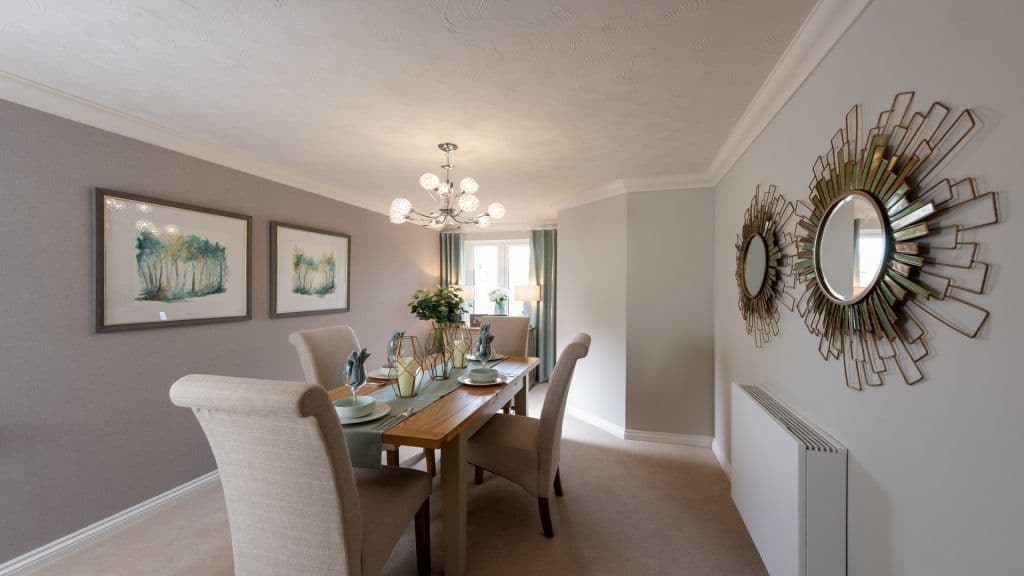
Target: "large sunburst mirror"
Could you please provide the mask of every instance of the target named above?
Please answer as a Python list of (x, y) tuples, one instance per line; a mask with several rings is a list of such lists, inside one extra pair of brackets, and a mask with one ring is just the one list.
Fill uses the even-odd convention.
[(842, 359), (847, 387), (858, 389), (882, 384), (886, 377), (897, 374), (909, 385), (925, 378), (920, 362), (929, 354), (923, 320), (925, 314), (968, 337), (976, 338), (989, 316), (988, 311), (968, 301), (971, 296), (986, 292), (990, 266), (979, 260), (979, 246), (971, 231), (1000, 221), (995, 192), (978, 194), (973, 178), (949, 179), (937, 175), (947, 159), (963, 144), (978, 125), (971, 109), (956, 114), (939, 102), (913, 112), (914, 92), (897, 93), (891, 105), (861, 139), (859, 108), (854, 106), (831, 142), (830, 150), (815, 161), (808, 202), (797, 202), (797, 254), (792, 270), (805, 289), (796, 306), (810, 332), (819, 337), (819, 353), (826, 359)]
[(738, 305), (746, 324), (747, 333), (753, 335), (756, 347), (761, 347), (779, 332), (780, 313), (778, 303), (785, 305), (789, 310), (793, 310), (794, 299), (789, 289), (795, 286), (790, 269), (794, 242), (792, 234), (788, 233), (790, 220), (795, 212), (794, 206), (778, 193), (774, 185), (769, 186), (765, 192), (758, 186), (744, 216), (744, 222), (736, 243), (736, 276), (739, 294)]

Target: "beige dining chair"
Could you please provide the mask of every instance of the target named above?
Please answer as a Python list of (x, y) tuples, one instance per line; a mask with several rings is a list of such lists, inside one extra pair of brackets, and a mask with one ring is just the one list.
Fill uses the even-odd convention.
[[(351, 351), (361, 349), (357, 335), (351, 327), (346, 325), (340, 325), (294, 332), (289, 337), (289, 341), (297, 351), (306, 383), (319, 385), (328, 390), (341, 385), (346, 361)], [(399, 447), (391, 444), (383, 444), (388, 466), (399, 466)], [(433, 449), (424, 449), (427, 469), (432, 476), (436, 475), (436, 461)]]
[(495, 336), (492, 346), (494, 353), (510, 356), (527, 356), (528, 350), (529, 324), (530, 318), (523, 316), (488, 316), (482, 321), (491, 324), (491, 333)]
[(398, 468), (361, 469), (352, 468), (342, 427), (324, 388), (314, 384), (192, 374), (176, 381), (169, 390), (173, 404), (192, 409), (206, 435), (216, 460), (228, 513), (236, 575), (282, 576), (300, 574), (367, 576), (379, 573), (413, 516), (415, 520), (418, 573), (424, 575), (430, 572), (429, 512), (430, 476), (420, 471)]
[(475, 483), (480, 484), (483, 479), (483, 470), (487, 470), (518, 484), (537, 498), (544, 535), (549, 538), (554, 537), (548, 500), (553, 487), (556, 496), (562, 496), (562, 490), (559, 466), (562, 428), (568, 393), (577, 361), (587, 356), (591, 341), (589, 334), (579, 333), (563, 350), (557, 361), (550, 379), (540, 419), (519, 415), (495, 414), (468, 442), (468, 461), (475, 466)]

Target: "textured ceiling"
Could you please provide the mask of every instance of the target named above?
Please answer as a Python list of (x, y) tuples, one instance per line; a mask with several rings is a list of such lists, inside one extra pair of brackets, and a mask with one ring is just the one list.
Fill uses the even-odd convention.
[(476, 177), (484, 204), (498, 199), (508, 205), (508, 222), (532, 223), (553, 219), (557, 207), (584, 201), (599, 186), (613, 179), (702, 174), (814, 4), (814, 0), (654, 1), (537, 0), (327, 1), (261, 0), (180, 1), (164, 0), (5, 0), (0, 3), (0, 70), (245, 154), (353, 194), (384, 211), (391, 197), (403, 195), (422, 207), (428, 202), (416, 184), (419, 175), (440, 165), (439, 141), (458, 142), (456, 176)]

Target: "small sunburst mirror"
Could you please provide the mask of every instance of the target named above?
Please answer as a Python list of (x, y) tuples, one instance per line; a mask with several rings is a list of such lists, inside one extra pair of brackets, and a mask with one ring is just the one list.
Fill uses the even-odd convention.
[(779, 302), (792, 311), (794, 301), (788, 289), (796, 285), (789, 271), (789, 262), (792, 257), (793, 236), (787, 232), (788, 222), (795, 212), (793, 205), (785, 200), (772, 184), (765, 192), (758, 186), (744, 217), (744, 222), (741, 232), (737, 237), (736, 275), (739, 292), (739, 307), (746, 324), (747, 333), (754, 336), (755, 345), (760, 347), (779, 332)]

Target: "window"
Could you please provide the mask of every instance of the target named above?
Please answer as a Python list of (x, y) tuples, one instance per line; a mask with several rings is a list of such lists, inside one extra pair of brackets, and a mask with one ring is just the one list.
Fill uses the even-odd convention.
[(523, 315), (523, 302), (512, 300), (515, 286), (530, 284), (530, 246), (528, 240), (466, 240), (465, 251), (466, 282), (474, 287), (474, 297), (470, 307), (473, 314), (492, 314), (494, 310), (494, 303), (490, 301), (489, 294), (496, 288), (503, 288), (510, 294), (507, 309), (508, 315)]

